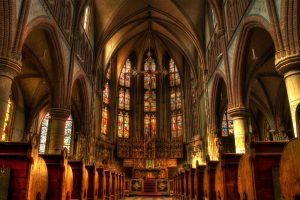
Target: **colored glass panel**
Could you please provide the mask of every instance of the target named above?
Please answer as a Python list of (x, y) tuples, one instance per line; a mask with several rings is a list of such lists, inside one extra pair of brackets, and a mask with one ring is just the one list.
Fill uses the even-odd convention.
[(147, 136), (151, 135), (150, 134), (150, 118), (148, 114), (147, 113), (144, 117), (144, 134)]
[(121, 71), (120, 77), (119, 80), (119, 84), (122, 86), (126, 87), (130, 87), (130, 79), (131, 67), (131, 63), (129, 59), (127, 59), (127, 60)]
[(124, 117), (124, 138), (129, 138), (129, 121), (130, 119), (128, 113), (126, 113)]
[(120, 113), (118, 115), (118, 121), (117, 125), (118, 133), (118, 137), (122, 137), (123, 135), (123, 128), (122, 130), (123, 124), (123, 115), (124, 114)]
[(103, 93), (103, 101), (105, 104), (109, 104), (109, 83), (107, 82), (106, 81), (105, 86)]
[(70, 153), (71, 147), (71, 143), (72, 129), (72, 125), (73, 123), (71, 115), (70, 115), (66, 122), (65, 128), (64, 139), (64, 147), (67, 148), (69, 155)]
[(107, 107), (104, 107), (102, 111), (102, 116), (101, 129), (101, 133), (105, 135), (107, 135), (108, 121), (108, 112)]
[(47, 112), (42, 121), (40, 133), (40, 139), (39, 148), (39, 152), (40, 154), (44, 154), (46, 149), (47, 135), (48, 127), (50, 116), (49, 112), (48, 114)]
[(119, 93), (119, 109), (124, 109), (125, 107), (125, 93), (123, 88), (120, 88)]
[(128, 89), (126, 89), (125, 93), (125, 97), (123, 98), (125, 98), (124, 102), (125, 106), (124, 105), (125, 109), (126, 110), (130, 110), (130, 93)]
[(227, 110), (225, 110), (222, 121), (222, 136), (228, 136), (233, 134), (234, 133), (233, 124), (233, 119), (227, 112)]

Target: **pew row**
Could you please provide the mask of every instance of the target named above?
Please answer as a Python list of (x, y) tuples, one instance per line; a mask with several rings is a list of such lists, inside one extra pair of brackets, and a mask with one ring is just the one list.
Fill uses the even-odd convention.
[(53, 154), (48, 154), (42, 155), (46, 163), (48, 171), (48, 180), (49, 184), (48, 189), (48, 193), (47, 197), (49, 200), (66, 199), (71, 199), (72, 190), (73, 186), (73, 175), (71, 166), (68, 164), (67, 155), (67, 149), (63, 148), (61, 155)]
[(88, 172), (88, 178), (89, 182), (88, 183), (88, 198), (86, 199), (93, 200), (97, 200), (98, 198), (99, 183), (99, 179), (98, 172), (95, 165), (90, 165), (92, 166), (86, 166), (86, 168)]
[(88, 187), (89, 187), (88, 182), (89, 184), (88, 176), (88, 172), (86, 168), (84, 163), (81, 161), (69, 161), (69, 163), (72, 169), (73, 173), (73, 189), (71, 197), (71, 199), (76, 199), (85, 200), (87, 199)]
[(48, 187), (48, 176), (47, 167), (45, 162), (38, 154), (37, 144), (37, 140), (36, 136), (33, 136), (29, 143), (19, 142), (0, 142), (0, 168), (1, 196), (7, 199), (19, 199), (26, 200), (37, 199), (42, 200), (46, 199), (46, 195)]
[(293, 200), (300, 199), (300, 181), (299, 183), (300, 177), (300, 161), (299, 157), (300, 153), (300, 143), (299, 139), (294, 139), (289, 142), (284, 148), (281, 158), (280, 163), (279, 177), (281, 190), (283, 199), (288, 200)]
[(249, 152), (243, 155), (240, 161), (238, 169), (238, 190), (240, 199), (258, 199), (271, 200), (280, 198), (281, 195), (280, 192), (278, 176), (279, 166), (280, 161), (284, 146), (285, 146), (286, 142), (276, 142), (255, 142), (251, 145), (254, 147), (251, 152)]
[(215, 181), (215, 186), (217, 200), (218, 199), (226, 200), (239, 199), (238, 186), (237, 187), (238, 173), (238, 168), (240, 159), (242, 155), (242, 154), (229, 153), (225, 153), (221, 155), (221, 161), (217, 164), (216, 168)]

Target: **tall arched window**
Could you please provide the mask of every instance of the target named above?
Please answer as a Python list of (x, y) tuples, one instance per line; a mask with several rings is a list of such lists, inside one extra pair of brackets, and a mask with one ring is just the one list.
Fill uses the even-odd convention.
[(110, 82), (111, 70), (110, 66), (107, 70), (106, 75), (106, 79), (103, 92), (102, 116), (101, 127), (101, 134), (106, 135), (107, 135), (108, 129), (108, 124), (109, 112), (110, 94)]
[(173, 59), (170, 59), (169, 65), (170, 87), (170, 100), (171, 120), (171, 134), (173, 138), (177, 137), (181, 137), (183, 134), (183, 125), (182, 104), (181, 83), (180, 75)]
[(131, 81), (130, 77), (131, 69), (131, 62), (128, 58), (121, 71), (121, 73), (119, 79), (119, 94), (118, 115), (118, 122), (117, 127), (118, 137), (121, 138), (129, 138), (130, 124), (130, 91)]
[[(39, 151), (40, 154), (44, 154), (46, 152), (46, 148), (48, 140), (48, 130), (49, 120), (51, 117), (49, 113), (50, 112), (47, 112), (42, 121), (40, 132)], [(69, 155), (71, 151), (72, 131), (73, 133), (72, 127), (73, 129), (73, 122), (71, 114), (66, 121), (64, 137), (64, 145), (63, 147), (67, 148)]]
[(147, 136), (155, 136), (156, 134), (157, 127), (156, 118), (156, 108), (157, 110), (156, 101), (156, 92), (157, 94), (156, 87), (156, 65), (155, 61), (151, 56), (149, 51), (148, 56), (149, 57), (145, 60), (144, 67), (144, 72), (145, 70), (144, 77), (144, 135)]
[(225, 109), (222, 121), (222, 136), (229, 136), (234, 134), (233, 123), (233, 118), (227, 113), (227, 109)]
[(6, 112), (4, 123), (3, 129), (2, 132), (1, 141), (8, 141), (9, 139), (11, 124), (13, 112), (13, 102), (11, 98), (8, 99), (8, 100)]

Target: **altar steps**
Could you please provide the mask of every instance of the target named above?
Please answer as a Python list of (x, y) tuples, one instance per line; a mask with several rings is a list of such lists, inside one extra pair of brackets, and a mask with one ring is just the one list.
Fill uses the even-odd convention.
[(155, 193), (156, 191), (156, 184), (154, 180), (145, 180), (144, 183), (144, 193)]

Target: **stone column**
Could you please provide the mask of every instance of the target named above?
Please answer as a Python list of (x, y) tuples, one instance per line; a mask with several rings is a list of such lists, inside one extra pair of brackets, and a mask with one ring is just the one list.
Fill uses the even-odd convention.
[(5, 140), (6, 140), (7, 135), (6, 137), (3, 133), (3, 131), (6, 114), (8, 104), (8, 100), (10, 96), (11, 92), (11, 88), (12, 82), (14, 78), (20, 71), (21, 70), (20, 63), (15, 60), (9, 58), (1, 57), (0, 58), (0, 137), (0, 141)]
[(49, 136), (50, 134), (49, 141), (49, 148), (48, 153), (51, 154), (60, 154), (64, 144), (64, 138), (66, 121), (70, 114), (70, 110), (61, 108), (52, 108), (50, 111), (51, 121), (50, 119)]
[(294, 135), (296, 137), (298, 137), (297, 128), (297, 108), (300, 102), (300, 55), (295, 55), (297, 56), (291, 56), (280, 60), (276, 60), (276, 69), (279, 73), (279, 74), (283, 75), (285, 82), (289, 103), (292, 121), (293, 125)]
[(246, 149), (245, 142), (245, 137), (248, 132), (248, 109), (245, 107), (239, 107), (235, 108), (230, 108), (228, 111), (228, 112), (233, 119), (234, 132), (235, 144), (235, 152), (238, 153), (245, 153)]

